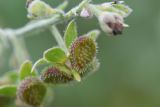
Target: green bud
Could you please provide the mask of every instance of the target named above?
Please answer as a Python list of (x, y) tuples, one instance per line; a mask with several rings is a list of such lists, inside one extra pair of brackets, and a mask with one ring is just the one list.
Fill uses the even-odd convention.
[(33, 0), (28, 0), (27, 4), (28, 8), (27, 7), (28, 13), (28, 18), (33, 19), (39, 19), (51, 16), (54, 14), (58, 12), (58, 10), (57, 9), (53, 9), (50, 5), (46, 4), (45, 2), (40, 0), (36, 0), (32, 1)]
[(18, 89), (17, 94), (18, 98), (25, 103), (32, 106), (37, 107), (37, 106), (41, 105), (42, 102), (45, 96), (46, 92), (46, 87), (44, 85), (40, 80), (36, 78), (30, 77), (31, 78), (26, 78), (26, 79), (22, 81)]
[(58, 84), (62, 84), (67, 83), (73, 80), (73, 77), (69, 74), (64, 71), (61, 71), (65, 69), (62, 69), (58, 68), (60, 67), (56, 67), (50, 66), (52, 67), (48, 67), (48, 68), (43, 71), (45, 72), (41, 75), (41, 79), (45, 82), (47, 83)]
[(90, 63), (92, 62), (96, 55), (96, 44), (94, 40), (89, 37), (85, 36), (80, 36), (79, 38), (75, 40), (71, 46), (70, 51), (70, 56), (69, 56), (72, 68), (79, 72), (80, 74), (84, 72), (85, 72), (85, 70)]

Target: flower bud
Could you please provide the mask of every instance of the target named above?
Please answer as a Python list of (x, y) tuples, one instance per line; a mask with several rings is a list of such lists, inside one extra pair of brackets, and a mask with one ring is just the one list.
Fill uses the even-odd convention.
[(124, 23), (123, 17), (115, 13), (107, 12), (102, 12), (98, 18), (100, 25), (103, 31), (110, 34), (115, 35), (122, 34), (122, 32), (125, 26), (126, 27), (128, 26), (125, 24)]
[(60, 69), (57, 67), (51, 67), (47, 68), (45, 71), (44, 69), (44, 74), (41, 75), (41, 79), (45, 82), (48, 83), (57, 84), (61, 84), (71, 82), (69, 81), (73, 80), (73, 77), (70, 75), (64, 72)]
[(92, 41), (94, 40), (90, 38), (85, 36), (80, 36), (79, 38), (75, 40), (71, 46), (70, 51), (70, 56), (69, 56), (72, 68), (79, 72), (81, 74), (85, 72), (85, 70), (87, 67), (92, 61), (96, 55), (96, 45), (95, 41)]
[(27, 2), (28, 18), (33, 19), (38, 19), (51, 16), (56, 13), (59, 11), (55, 9), (54, 9), (49, 5), (45, 3), (45, 2), (40, 0), (36, 0), (32, 1), (33, 0), (28, 0)]
[(93, 13), (88, 9), (87, 8), (83, 8), (80, 14), (81, 17), (88, 18), (92, 18), (93, 17)]
[(22, 81), (18, 89), (17, 94), (18, 98), (22, 101), (27, 104), (35, 107), (39, 106), (42, 102), (45, 96), (46, 92), (46, 88), (42, 82), (38, 79), (37, 78), (29, 77), (31, 78), (26, 78), (26, 79)]

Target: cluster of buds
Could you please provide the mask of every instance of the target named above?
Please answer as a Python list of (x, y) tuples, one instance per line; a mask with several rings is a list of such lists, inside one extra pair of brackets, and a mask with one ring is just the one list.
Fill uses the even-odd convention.
[[(19, 74), (21, 82), (17, 90), (16, 86), (15, 92), (17, 91), (18, 100), (23, 102), (27, 105), (35, 107), (41, 106), (47, 90), (44, 83), (59, 84), (65, 84), (70, 82), (74, 80), (80, 81), (82, 77), (86, 76), (86, 74), (90, 73), (94, 73), (99, 67), (99, 62), (96, 55), (97, 53), (97, 48), (96, 39), (100, 31), (96, 31), (96, 30), (82, 36), (78, 36), (76, 25), (74, 22), (74, 20), (70, 22), (65, 32), (64, 39), (63, 39), (58, 31), (55, 26), (51, 26), (51, 20), (48, 21), (43, 21), (42, 25), (38, 23), (39, 27), (36, 28), (40, 28), (47, 26), (51, 28), (53, 35), (54, 33), (60, 47), (54, 47), (44, 52), (44, 55), (41, 61), (44, 63), (50, 65), (40, 74), (40, 78), (32, 77), (33, 76), (38, 76), (38, 74), (31, 72), (35, 70), (33, 65), (29, 62), (22, 64), (21, 69)], [(68, 19), (78, 15), (80, 10), (80, 17), (91, 18), (94, 16), (96, 16), (99, 22), (101, 29), (108, 34), (113, 35), (117, 35), (122, 34), (123, 29), (129, 26), (124, 23), (124, 19), (132, 12), (131, 8), (130, 8), (121, 1), (111, 2), (104, 3), (96, 5), (90, 3), (89, 0), (85, 0), (76, 7), (72, 9), (64, 15), (64, 12), (62, 8), (66, 7), (62, 5), (56, 9), (53, 8), (42, 0), (27, 0), (26, 6), (28, 13), (28, 18), (33, 19), (41, 19), (48, 18), (56, 14), (58, 16), (62, 15), (64, 17), (59, 19)], [(2, 96), (3, 99), (7, 101), (11, 100)], [(57, 25), (56, 21), (62, 22), (59, 20), (53, 20)], [(36, 27), (35, 24), (33, 28), (35, 29)], [(25, 31), (27, 29), (20, 29)], [(39, 63), (36, 63), (37, 65), (41, 62), (37, 62)], [(6, 103), (4, 100), (4, 104)]]
[(28, 105), (30, 105), (34, 107), (40, 106), (42, 103), (46, 93), (46, 88), (44, 85), (44, 83), (51, 84), (55, 84), (53, 85), (60, 84), (65, 84), (70, 82), (74, 80), (75, 78), (73, 73), (71, 72), (74, 71), (81, 77), (82, 77), (86, 76), (89, 73), (93, 73), (98, 69), (99, 65), (99, 63), (96, 57), (97, 50), (97, 46), (95, 40), (96, 37), (94, 38), (93, 34), (89, 33), (88, 34), (78, 37), (72, 42), (70, 47), (69, 48), (69, 54), (65, 62), (59, 62), (62, 64), (57, 63), (53, 65), (46, 68), (41, 74), (41, 75), (40, 79), (33, 77), (27, 77), (21, 82), (17, 91), (17, 93), (18, 99)]
[(81, 12), (80, 16), (83, 17), (92, 17), (94, 15), (96, 16), (98, 20), (103, 31), (111, 35), (115, 35), (122, 34), (122, 32), (124, 28), (124, 27), (128, 27), (128, 25), (124, 23), (124, 18), (125, 18), (130, 15), (130, 14), (132, 11), (132, 9), (130, 8), (121, 1), (116, 1), (118, 2), (110, 2), (104, 3), (97, 5), (89, 4), (88, 7), (84, 8)]
[(58, 66), (56, 65), (60, 65), (59, 64), (47, 67), (43, 72), (41, 76), (41, 80), (45, 82), (45, 83), (58, 84), (63, 84), (68, 83), (74, 80), (75, 78), (78, 82), (79, 80), (74, 77), (74, 74), (72, 74), (72, 71), (74, 71), (78, 73), (81, 77), (83, 77), (87, 75), (87, 73), (90, 73), (96, 71), (98, 67), (99, 63), (96, 59), (97, 47), (96, 43), (92, 38), (87, 35), (86, 35), (78, 37), (74, 40), (69, 49), (69, 54), (66, 60), (67, 61), (63, 63), (64, 65)]

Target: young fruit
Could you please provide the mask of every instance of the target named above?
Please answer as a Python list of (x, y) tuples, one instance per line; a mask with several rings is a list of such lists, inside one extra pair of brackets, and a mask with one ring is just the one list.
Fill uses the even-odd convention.
[(94, 40), (88, 37), (84, 36), (80, 36), (79, 38), (74, 41), (70, 48), (70, 56), (69, 56), (72, 68), (79, 72), (81, 74), (85, 72), (85, 70), (90, 63), (92, 62), (96, 55), (96, 44)]
[(46, 88), (42, 82), (38, 79), (37, 78), (29, 77), (22, 81), (18, 89), (17, 94), (18, 98), (25, 103), (32, 106), (36, 107), (40, 105), (42, 104), (40, 103), (42, 103), (46, 93)]
[(73, 77), (70, 75), (62, 71), (62, 69), (59, 69), (61, 68), (50, 66), (52, 67), (48, 67), (48, 68), (44, 70), (44, 72), (41, 76), (42, 81), (47, 82), (45, 83), (59, 84), (67, 83), (73, 80)]

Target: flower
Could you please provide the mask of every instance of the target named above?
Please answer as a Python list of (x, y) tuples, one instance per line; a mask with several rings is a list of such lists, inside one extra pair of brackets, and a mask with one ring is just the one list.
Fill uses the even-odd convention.
[(122, 34), (122, 32), (124, 28), (125, 27), (129, 26), (125, 24), (124, 21), (123, 17), (116, 13), (108, 12), (102, 12), (98, 18), (100, 25), (103, 31), (110, 34), (115, 35)]
[(88, 18), (92, 18), (93, 17), (93, 13), (88, 9), (87, 8), (83, 8), (80, 14), (81, 17)]

